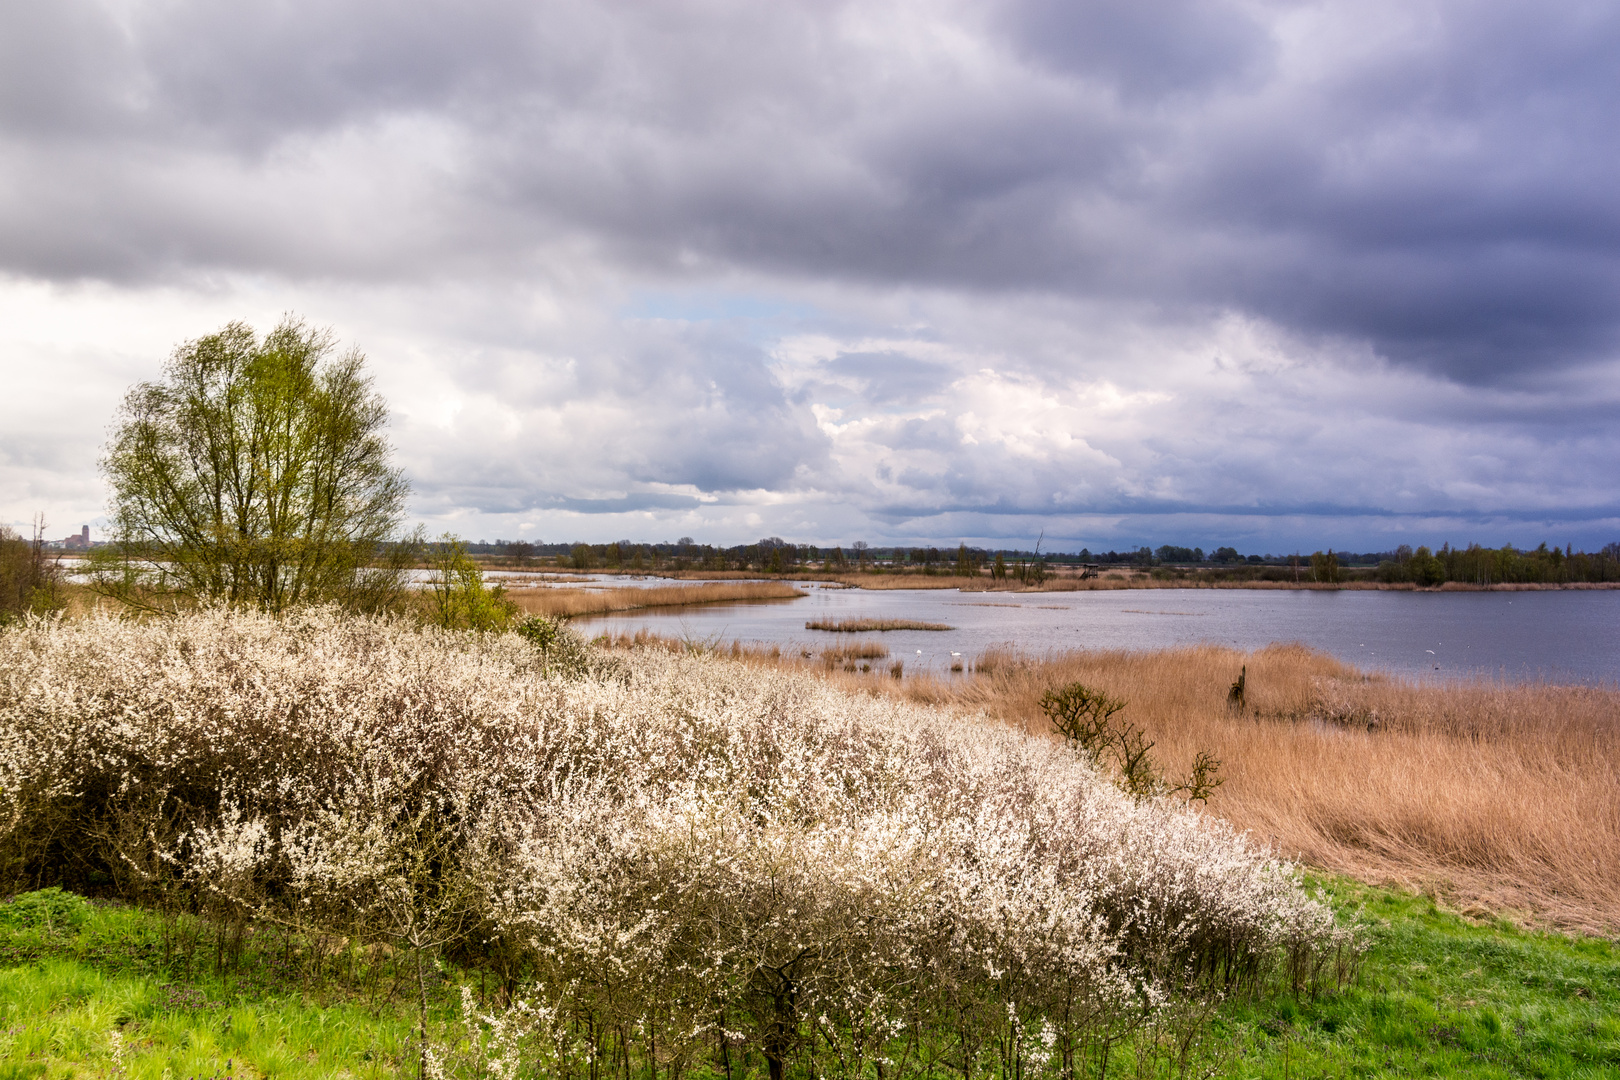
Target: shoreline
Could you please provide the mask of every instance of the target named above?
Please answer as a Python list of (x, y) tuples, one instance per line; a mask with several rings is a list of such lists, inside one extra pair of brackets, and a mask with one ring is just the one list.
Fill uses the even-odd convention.
[[(1192, 589), (1295, 591), (1508, 592), (1620, 590), (1620, 581), (1590, 582), (1507, 582), (1483, 584), (1450, 580), (1433, 586), (1359, 579), (1330, 582), (1209, 578), (1205, 576), (1229, 572), (1211, 568), (1165, 567), (1151, 571), (1117, 568), (1103, 571), (1101, 576), (1082, 578), (1063, 565), (1051, 569), (1046, 580), (1036, 583), (993, 579), (985, 574), (965, 575), (884, 569), (850, 570), (802, 569), (782, 572), (677, 568), (575, 567), (529, 563), (505, 557), (474, 556), (483, 571), (531, 575), (537, 579), (554, 578), (554, 585), (581, 583), (595, 574), (602, 578), (655, 579), (686, 582), (828, 583), (871, 591), (957, 589), (964, 592), (997, 592), (1018, 593)], [(81, 555), (59, 555), (69, 576), (80, 571)], [(1347, 573), (1367, 572), (1365, 568), (1352, 568)], [(414, 569), (433, 569), (426, 562)]]
[[(1058, 574), (1039, 584), (997, 581), (984, 577), (879, 572), (801, 572), (776, 574), (736, 570), (630, 570), (603, 568), (580, 571), (534, 568), (536, 574), (550, 573), (636, 579), (658, 578), (679, 581), (724, 581), (828, 583), (870, 591), (908, 590), (932, 591), (956, 589), (963, 592), (1030, 593), (1057, 592), (1204, 589), (1271, 591), (1393, 591), (1428, 593), (1457, 592), (1620, 591), (1620, 582), (1514, 583), (1479, 584), (1450, 581), (1437, 586), (1420, 586), (1407, 582), (1352, 581), (1333, 583), (1273, 581), (1202, 581), (1192, 578), (1157, 579), (1137, 574), (1113, 574), (1087, 579)], [(494, 569), (523, 572), (521, 568), (490, 567)]]

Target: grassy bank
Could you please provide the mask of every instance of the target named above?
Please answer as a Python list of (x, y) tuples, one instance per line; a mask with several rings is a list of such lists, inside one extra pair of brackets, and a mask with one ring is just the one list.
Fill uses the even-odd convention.
[(1371, 946), (1355, 983), (1334, 994), (1299, 999), (1283, 996), (1226, 1003), (1212, 1029), (1232, 1042), (1220, 1075), (1255, 1080), (1303, 1078), (1440, 1076), (1492, 1080), (1522, 1077), (1596, 1079), (1620, 1075), (1620, 947), (1607, 940), (1526, 931), (1504, 920), (1470, 919), (1442, 909), (1432, 898), (1335, 879), (1325, 884), (1343, 914), (1357, 912), (1369, 927)]
[[(239, 943), (221, 939), (210, 925), (192, 917), (84, 901), (52, 889), (0, 907), (0, 1078), (152, 1077), (380, 1078), (414, 1074), (414, 1016), (409, 1006), (410, 982), (401, 957), (368, 954), (286, 933), (273, 924), (258, 925)], [(435, 1018), (442, 1027), (451, 998), (441, 977), (432, 990)]]
[[(204, 923), (128, 907), (78, 905), (78, 915), (54, 921), (7, 919), (11, 906), (0, 906), (0, 1078), (352, 1077), (373, 1080), (416, 1075), (411, 975), (399, 958), (287, 934), (273, 926), (257, 927), (234, 952), (221, 947)], [(1605, 942), (1526, 932), (1506, 923), (1478, 924), (1440, 910), (1430, 898), (1371, 888), (1340, 879), (1325, 884), (1342, 917), (1361, 917), (1373, 942), (1353, 983), (1317, 997), (1270, 992), (1226, 1001), (1216, 1012), (1196, 1053), (1200, 1072), (1259, 1080), (1301, 1077), (1601, 1077), (1620, 1069), (1620, 950)], [(499, 991), (470, 972), (441, 967), (429, 988), (430, 1035), (442, 1059), (468, 1049), (460, 1006), (463, 985), (477, 1007), (493, 1008)], [(691, 1063), (685, 1075), (697, 1080), (726, 1077), (726, 1062), (713, 1053)], [(744, 1060), (733, 1060), (733, 1080), (753, 1074)], [(1113, 1073), (1131, 1075), (1123, 1053)]]

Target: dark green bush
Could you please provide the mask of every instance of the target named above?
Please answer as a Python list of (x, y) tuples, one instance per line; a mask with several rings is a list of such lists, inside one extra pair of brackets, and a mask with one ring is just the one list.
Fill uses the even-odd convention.
[(1221, 761), (1203, 750), (1198, 754), (1192, 771), (1184, 782), (1168, 784), (1151, 752), (1156, 743), (1148, 740), (1146, 731), (1119, 715), (1127, 703), (1077, 682), (1046, 692), (1038, 704), (1061, 735), (1093, 765), (1112, 772), (1119, 786), (1134, 796), (1143, 797), (1175, 793), (1190, 800), (1204, 801), (1225, 781), (1219, 775)]
[(89, 905), (84, 898), (56, 887), (52, 887), (18, 895), (0, 906), (0, 925), (12, 929), (30, 929), (47, 931), (77, 929), (88, 916)]
[(546, 672), (577, 680), (592, 676), (600, 678), (627, 678), (627, 670), (618, 659), (591, 648), (583, 636), (568, 627), (564, 617), (530, 616), (515, 627), (515, 632), (540, 651)]

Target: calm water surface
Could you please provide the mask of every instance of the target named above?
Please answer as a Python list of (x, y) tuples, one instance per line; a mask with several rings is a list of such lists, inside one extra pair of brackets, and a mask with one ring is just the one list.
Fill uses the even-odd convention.
[[(954, 653), (969, 662), (986, 647), (1010, 645), (1029, 652), (1074, 648), (1145, 649), (1208, 642), (1251, 651), (1273, 642), (1299, 642), (1364, 668), (1423, 678), (1452, 678), (1484, 674), (1510, 679), (1592, 683), (1620, 681), (1620, 591), (1466, 592), (1191, 590), (1143, 590), (1029, 594), (963, 593), (952, 590), (865, 590), (813, 587), (806, 599), (630, 613), (578, 621), (586, 633), (648, 631), (706, 641), (745, 641), (813, 649), (866, 636), (879, 640), (909, 669), (946, 670)], [(951, 624), (952, 631), (849, 635), (805, 630), (806, 620), (860, 616), (901, 618)]]

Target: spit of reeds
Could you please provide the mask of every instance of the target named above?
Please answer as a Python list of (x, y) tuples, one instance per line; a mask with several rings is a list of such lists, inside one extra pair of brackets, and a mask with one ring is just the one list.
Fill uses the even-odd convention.
[(851, 617), (842, 619), (821, 619), (806, 621), (805, 629), (845, 633), (877, 632), (911, 630), (918, 631), (949, 631), (955, 628), (947, 624), (917, 621), (908, 619)]
[(886, 658), (889, 654), (889, 649), (880, 642), (868, 640), (858, 640), (846, 644), (842, 644), (823, 649), (820, 654), (825, 662), (838, 663), (848, 660), (868, 660)]

